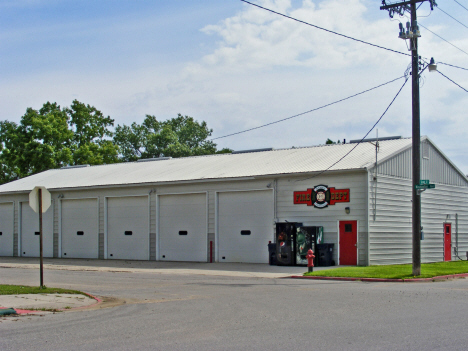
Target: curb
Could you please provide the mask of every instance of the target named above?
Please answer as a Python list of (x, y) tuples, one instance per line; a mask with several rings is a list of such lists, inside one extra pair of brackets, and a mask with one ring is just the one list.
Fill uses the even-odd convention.
[(463, 278), (468, 277), (468, 273), (460, 273), (462, 274), (447, 275), (428, 278), (420, 278), (398, 279), (372, 278), (343, 277), (337, 277), (315, 276), (290, 276), (290, 278), (295, 279), (301, 279), (324, 280), (347, 281), (377, 282), (427, 282), (442, 281), (450, 279)]
[(60, 311), (72, 311), (77, 310), (84, 309), (95, 306), (101, 303), (102, 303), (102, 299), (99, 298), (95, 296), (88, 293), (82, 293), (85, 295), (95, 300), (96, 300), (96, 302), (90, 305), (77, 307), (72, 308), (68, 309), (60, 309)]

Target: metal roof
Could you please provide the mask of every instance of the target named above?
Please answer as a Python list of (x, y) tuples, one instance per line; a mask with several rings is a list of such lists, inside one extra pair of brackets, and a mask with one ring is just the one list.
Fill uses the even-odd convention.
[[(236, 154), (224, 154), (170, 159), (153, 162), (132, 162), (76, 168), (53, 169), (8, 183), (0, 186), (0, 193), (22, 192), (31, 190), (36, 186), (44, 186), (50, 190), (58, 189), (147, 184), (174, 182), (208, 180), (214, 180), (288, 174), (304, 174), (323, 171), (331, 166), (330, 171), (365, 169), (375, 164), (375, 147), (373, 143), (366, 142), (361, 144), (336, 144), (315, 146)], [(381, 141), (378, 155), (379, 159), (385, 159), (411, 146), (411, 137), (401, 139)]]

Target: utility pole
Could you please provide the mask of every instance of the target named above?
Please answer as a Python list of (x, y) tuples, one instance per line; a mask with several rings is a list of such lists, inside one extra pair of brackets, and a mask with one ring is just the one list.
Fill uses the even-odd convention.
[(412, 61), (412, 159), (412, 272), (413, 276), (417, 276), (421, 275), (421, 192), (416, 187), (420, 182), (421, 173), (420, 164), (420, 108), (419, 85), (419, 63), (418, 46), (419, 28), (417, 24), (417, 3), (429, 1), (432, 9), (436, 4), (434, 0), (413, 0), (400, 2), (392, 4), (388, 4), (383, 0), (380, 10), (389, 10), (389, 14), (392, 19), (395, 14), (403, 16), (405, 12), (410, 12), (411, 16), (411, 23), (407, 23), (407, 31), (405, 32), (402, 24), (400, 22), (400, 32), (399, 37), (406, 40), (409, 39)]

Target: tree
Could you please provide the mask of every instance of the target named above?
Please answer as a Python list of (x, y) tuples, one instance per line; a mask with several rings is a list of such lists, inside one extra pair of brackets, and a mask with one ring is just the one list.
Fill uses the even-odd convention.
[(93, 165), (114, 163), (119, 161), (118, 156), (119, 153), (118, 146), (114, 145), (112, 141), (105, 138), (110, 138), (113, 134), (108, 128), (114, 125), (114, 120), (109, 117), (105, 117), (101, 112), (92, 106), (84, 104), (74, 99), (70, 108), (64, 109), (69, 118), (69, 125), (73, 133), (72, 139), (73, 161), (73, 165), (85, 164), (89, 164)]
[(209, 129), (205, 121), (200, 123), (192, 117), (179, 115), (175, 118), (164, 121), (158, 121), (155, 116), (146, 115), (145, 119), (141, 125), (134, 122), (130, 126), (124, 125), (116, 127), (114, 138), (114, 143), (120, 147), (121, 153), (121, 159), (124, 161), (133, 161), (143, 158), (154, 158), (166, 156), (175, 157), (182, 157), (231, 152), (229, 149), (217, 150), (214, 142), (206, 140), (212, 133), (212, 129)]
[(118, 147), (105, 137), (112, 137), (112, 133), (108, 128), (113, 125), (113, 120), (108, 117), (104, 117), (101, 112), (92, 107), (74, 100), (70, 108), (62, 108), (56, 103), (46, 102), (39, 111), (28, 107), (19, 124), (7, 121), (0, 121), (0, 153), (1, 169), (0, 182), (3, 183), (50, 169), (71, 165), (86, 164), (98, 164), (118, 162)]

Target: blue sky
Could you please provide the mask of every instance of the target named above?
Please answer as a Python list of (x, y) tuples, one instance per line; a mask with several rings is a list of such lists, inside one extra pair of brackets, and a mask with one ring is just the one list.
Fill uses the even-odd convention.
[[(68, 107), (74, 99), (94, 106), (115, 119), (116, 125), (142, 121), (147, 113), (162, 120), (174, 117), (179, 113), (207, 121), (215, 138), (303, 112), (359, 92), (403, 75), (410, 61), (408, 57), (356, 43), (260, 10), (237, 0), (174, 0), (142, 1), (0, 0), (0, 119), (18, 122), (28, 106), (38, 109), (48, 100)], [(236, 136), (217, 140), (218, 146), (239, 150), (252, 148), (304, 146), (322, 144), (327, 139), (360, 139), (381, 115), (402, 84), (401, 80), (374, 91), (331, 107), (278, 124)], [(398, 38), (398, 19), (391, 20), (386, 11), (379, 10), (380, 0), (292, 0), (251, 0), (258, 4), (344, 34), (403, 52), (408, 52), (404, 41)], [(421, 128), (464, 173), (468, 174), (468, 129), (467, 116), (468, 94), (438, 74), (425, 72), (421, 86)], [(468, 53), (468, 30), (438, 9), (432, 12), (426, 2), (418, 11), (419, 22)], [(380, 136), (400, 135), (411, 136), (411, 86), (409, 82), (378, 126)], [(420, 53), (423, 57), (468, 68), (468, 54), (461, 52), (421, 27)], [(468, 26), (468, 11), (452, 0), (438, 0), (439, 7)], [(468, 72), (439, 64), (439, 70), (468, 90)], [(456, 0), (467, 8), (468, 0)]]

